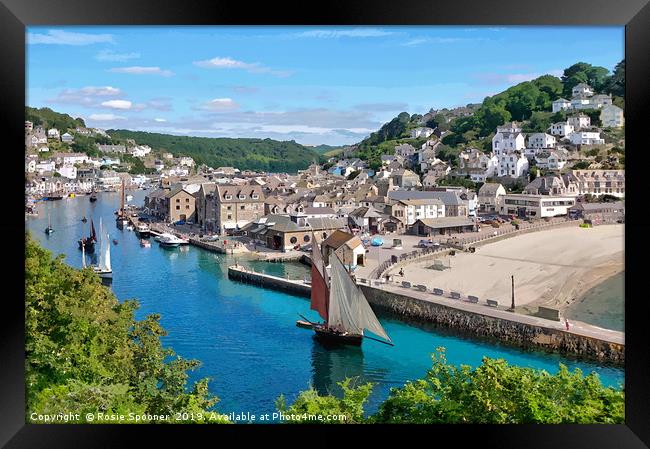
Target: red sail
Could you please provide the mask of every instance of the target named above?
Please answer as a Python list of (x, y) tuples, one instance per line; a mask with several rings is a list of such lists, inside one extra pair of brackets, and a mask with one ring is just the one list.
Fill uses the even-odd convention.
[(311, 309), (317, 311), (322, 318), (327, 322), (328, 318), (328, 305), (329, 295), (326, 283), (320, 272), (316, 267), (316, 264), (312, 263), (311, 272)]

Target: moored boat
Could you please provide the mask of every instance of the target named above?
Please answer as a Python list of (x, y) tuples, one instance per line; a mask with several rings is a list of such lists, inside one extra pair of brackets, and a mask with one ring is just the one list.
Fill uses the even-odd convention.
[(54, 231), (54, 230), (51, 225), (50, 214), (48, 210), (48, 225), (44, 232), (48, 235), (52, 234)]
[(164, 233), (159, 235), (156, 239), (162, 247), (169, 247), (171, 248), (180, 246), (188, 243), (186, 240), (179, 238), (172, 234), (168, 233)]
[(88, 237), (79, 239), (78, 241), (79, 249), (84, 249), (85, 252), (90, 253), (94, 253), (94, 245), (97, 240), (96, 234), (92, 218), (90, 221), (90, 234)]
[(151, 230), (149, 226), (145, 224), (141, 223), (139, 223), (135, 230), (138, 235), (142, 238), (147, 238), (150, 236)]
[(100, 251), (98, 263), (97, 265), (92, 267), (94, 272), (104, 279), (112, 279), (112, 272), (110, 252), (110, 238), (107, 232), (104, 234), (102, 222), (100, 217)]

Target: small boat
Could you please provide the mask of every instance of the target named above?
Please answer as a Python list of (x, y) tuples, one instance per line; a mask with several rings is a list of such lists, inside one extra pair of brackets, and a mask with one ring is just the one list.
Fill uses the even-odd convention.
[(135, 228), (131, 225), (127, 225), (126, 229), (130, 231), (133, 231), (134, 229)]
[(44, 198), (44, 200), (49, 201), (62, 200), (63, 198), (63, 196), (61, 195), (52, 195), (54, 196), (49, 196)]
[(300, 320), (296, 321), (296, 326), (299, 327), (303, 328), (312, 329), (313, 328), (313, 324), (307, 321), (303, 320)]
[(51, 225), (50, 214), (48, 210), (48, 225), (44, 232), (48, 235), (52, 234), (54, 231), (54, 230)]
[(87, 221), (87, 218), (85, 216), (80, 220), (84, 223), (88, 222)]
[(134, 197), (132, 196), (134, 195), (130, 195), (130, 194), (126, 196), (126, 201), (132, 201)]
[(172, 234), (168, 233), (164, 233), (157, 237), (157, 240), (162, 247), (171, 247), (169, 248), (177, 247), (183, 244), (187, 244), (187, 241), (179, 238)]
[(140, 246), (146, 248), (151, 247), (151, 243), (147, 240), (144, 239), (140, 239)]
[(151, 229), (148, 225), (141, 223), (139, 223), (135, 230), (138, 235), (143, 238), (146, 238), (150, 236)]
[(125, 183), (123, 179), (122, 183), (121, 200), (121, 205), (120, 209), (116, 213), (117, 216), (116, 221), (116, 225), (118, 229), (123, 229), (128, 223), (125, 208), (124, 195)]
[(75, 198), (75, 193), (70, 193), (68, 196), (68, 198)]
[(113, 239), (113, 244), (116, 245), (118, 244), (118, 240), (117, 239)]
[[(353, 280), (336, 254), (332, 253), (329, 258), (331, 266), (331, 281), (327, 275), (323, 259), (323, 255), (314, 235), (312, 235), (312, 269), (311, 309), (317, 311), (324, 320), (324, 323), (311, 323), (315, 333), (314, 337), (325, 346), (351, 345), (360, 346), (364, 337), (389, 345), (394, 345), (380, 323), (368, 302), (363, 292)], [(385, 340), (377, 339), (364, 334), (365, 329)]]

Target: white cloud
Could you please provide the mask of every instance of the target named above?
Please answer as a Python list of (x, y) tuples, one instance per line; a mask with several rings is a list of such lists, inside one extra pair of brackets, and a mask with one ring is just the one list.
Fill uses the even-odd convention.
[(77, 104), (88, 106), (95, 105), (103, 97), (116, 97), (122, 95), (122, 93), (120, 89), (109, 86), (104, 86), (98, 87), (92, 86), (89, 86), (78, 89), (63, 89), (55, 98), (48, 100), (54, 103)]
[(355, 28), (353, 29), (317, 29), (293, 34), (292, 37), (307, 38), (314, 38), (335, 39), (344, 37), (353, 38), (359, 38), (380, 37), (397, 34), (396, 32), (388, 31), (376, 28)]
[(216, 69), (240, 69), (245, 70), (251, 73), (267, 73), (275, 76), (284, 77), (290, 76), (293, 72), (287, 71), (282, 71), (274, 70), (259, 63), (248, 63), (228, 57), (216, 57), (208, 60), (196, 61), (193, 64), (201, 68)]
[(136, 59), (140, 57), (140, 54), (135, 52), (127, 53), (117, 53), (111, 50), (101, 50), (95, 57), (95, 59), (100, 61), (119, 62), (123, 62), (132, 59)]
[(111, 72), (133, 74), (137, 75), (148, 74), (158, 75), (167, 77), (173, 75), (173, 72), (168, 70), (164, 70), (158, 67), (131, 66), (133, 67), (123, 67), (110, 69)]
[(101, 106), (104, 106), (109, 108), (118, 109), (124, 109), (122, 110), (130, 109), (132, 106), (132, 102), (127, 100), (108, 100), (110, 101), (105, 101), (101, 103)]
[(154, 121), (157, 122), (165, 122), (168, 120), (161, 118), (155, 118)]
[(216, 111), (231, 110), (239, 108), (239, 105), (230, 98), (216, 98), (205, 103), (199, 107), (199, 109), (212, 111)]
[(126, 117), (115, 115), (111, 113), (107, 114), (92, 114), (88, 117), (92, 120), (101, 121), (126, 120)]
[(27, 40), (27, 44), (48, 44), (71, 45), (86, 45), (100, 43), (113, 42), (113, 36), (110, 34), (95, 34), (71, 32), (60, 30), (48, 30), (47, 34), (28, 33)]

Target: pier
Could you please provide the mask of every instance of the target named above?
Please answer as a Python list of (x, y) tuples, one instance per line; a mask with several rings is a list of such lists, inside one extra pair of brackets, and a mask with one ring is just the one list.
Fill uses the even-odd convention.
[(228, 275), (229, 279), (264, 287), (306, 297), (311, 297), (311, 285), (302, 280), (292, 280), (265, 274), (250, 270), (238, 265), (228, 266)]
[[(491, 338), (507, 344), (525, 348), (546, 350), (623, 366), (625, 348), (624, 333), (603, 328), (580, 322), (573, 322), (567, 332), (563, 323), (549, 319), (510, 312), (495, 301), (465, 296), (455, 292), (434, 291), (420, 285), (404, 286), (393, 283), (367, 279), (356, 280), (371, 305), (410, 319), (438, 324), (474, 337)], [(261, 273), (239, 266), (229, 266), (228, 271), (229, 279), (307, 297), (311, 295), (311, 285), (301, 280), (291, 280)]]

